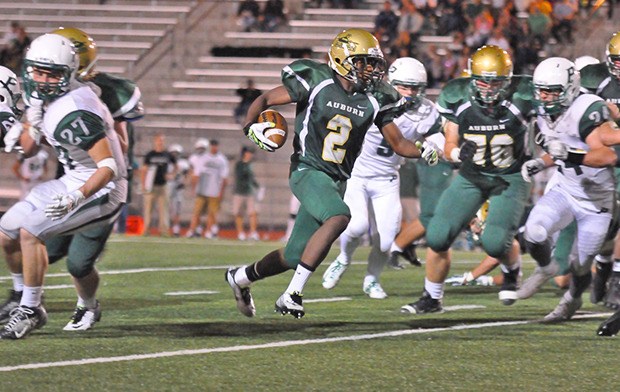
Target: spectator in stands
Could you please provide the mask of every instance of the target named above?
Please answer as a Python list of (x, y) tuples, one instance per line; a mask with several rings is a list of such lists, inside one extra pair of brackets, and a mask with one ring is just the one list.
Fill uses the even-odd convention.
[[(28, 35), (24, 27), (18, 24), (15, 28), (14, 33), (16, 35), (7, 42), (0, 52), (0, 64), (5, 66), (20, 75), (22, 68), (22, 64), (24, 55), (32, 40)], [(12, 23), (11, 28), (15, 27)]]
[[(417, 41), (421, 32), (424, 22), (424, 18), (417, 10), (414, 4), (408, 0), (407, 0), (402, 3), (400, 20), (398, 26), (399, 35), (397, 40), (396, 45), (400, 47), (407, 47), (411, 48)], [(412, 49), (409, 49), (410, 56)]]
[(17, 35), (17, 31), (20, 26), (19, 22), (15, 21), (11, 21), (8, 26), (8, 31), (4, 34), (2, 42), (2, 47), (3, 47), (8, 44), (11, 40), (15, 39)]
[(246, 87), (242, 87), (236, 90), (236, 95), (240, 96), (241, 100), (234, 110), (235, 121), (239, 124), (243, 125), (242, 122), (246, 114), (248, 109), (251, 104), (257, 97), (261, 95), (262, 91), (256, 88), (255, 87), (253, 79), (247, 79), (246, 83)]
[(475, 20), (482, 12), (484, 8), (483, 3), (482, 5), (482, 0), (468, 0), (463, 6), (463, 13), (466, 20), (469, 26), (473, 25)]
[[(237, 232), (237, 238), (242, 241), (247, 239), (256, 240), (260, 240), (257, 230), (257, 210), (255, 200), (259, 195), (259, 185), (256, 180), (252, 166), (252, 162), (255, 149), (252, 147), (242, 146), (240, 159), (235, 163), (235, 178), (233, 200), (233, 214), (235, 218), (235, 225)], [(245, 208), (249, 223), (249, 235), (246, 236), (244, 229), (244, 217), (241, 210)]]
[(557, 41), (559, 43), (572, 43), (573, 41), (572, 35), (573, 23), (578, 11), (578, 3), (574, 0), (559, 0), (553, 4), (552, 18), (553, 22), (553, 26), (551, 32), (553, 36)]
[(390, 47), (398, 34), (398, 24), (399, 18), (392, 9), (392, 4), (391, 0), (385, 0), (381, 11), (377, 15), (374, 20), (374, 34), (383, 47)]
[(262, 30), (268, 32), (273, 32), (277, 30), (286, 20), (286, 16), (284, 12), (284, 4), (282, 0), (267, 0), (264, 5), (263, 10), (261, 15), (262, 21)]
[(448, 35), (452, 32), (457, 31), (465, 31), (467, 26), (467, 22), (464, 16), (460, 0), (446, 0), (442, 10), (442, 14), (438, 22), (437, 35)]
[(542, 11), (541, 6), (537, 5), (538, 6), (530, 7), (531, 12), (530, 13), (527, 20), (527, 26), (529, 30), (529, 38), (532, 40), (536, 40), (541, 45), (546, 42), (550, 32), (552, 23), (550, 17)]
[(466, 41), (469, 46), (475, 48), (479, 47), (485, 44), (490, 35), (494, 25), (494, 20), (491, 14), (489, 7), (485, 6), (481, 12), (474, 18), (473, 23), (469, 25)]
[(26, 159), (23, 154), (19, 154), (17, 159), (13, 165), (12, 169), (17, 178), (20, 180), (21, 190), (20, 200), (23, 200), (33, 187), (37, 185), (43, 181), (47, 174), (48, 170), (47, 160), (49, 155), (45, 150), (41, 149), (37, 154)]
[(487, 45), (494, 45), (499, 47), (511, 54), (512, 53), (512, 49), (507, 38), (505, 37), (501, 27), (495, 27), (492, 31), (491, 35), (486, 42)]
[(244, 32), (249, 32), (257, 28), (259, 20), (260, 12), (260, 8), (258, 2), (255, 0), (244, 0), (239, 3), (239, 6), (237, 12), (237, 24), (241, 27)]
[(176, 159), (170, 152), (166, 151), (165, 142), (165, 137), (159, 133), (154, 139), (154, 148), (145, 155), (141, 175), (142, 186), (144, 198), (144, 236), (150, 235), (151, 216), (153, 204), (157, 204), (158, 217), (160, 236), (169, 236), (169, 197), (167, 184), (168, 180), (173, 178), (176, 174)]
[(551, 17), (551, 15), (553, 8), (550, 2), (546, 0), (532, 0), (529, 5), (528, 12), (531, 14), (535, 12), (537, 7), (540, 12), (549, 17)]

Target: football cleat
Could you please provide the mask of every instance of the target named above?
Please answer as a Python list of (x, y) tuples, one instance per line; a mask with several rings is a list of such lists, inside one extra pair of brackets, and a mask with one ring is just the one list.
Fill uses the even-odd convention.
[(302, 302), (302, 294), (296, 291), (292, 293), (283, 293), (278, 299), (275, 304), (275, 311), (283, 315), (290, 314), (294, 317), (298, 319), (302, 318), (305, 314)]
[(604, 263), (596, 262), (596, 272), (593, 276), (592, 283), (592, 289), (590, 295), (590, 299), (591, 303), (596, 304), (604, 299), (607, 292), (607, 282), (612, 272), (613, 263)]
[(347, 269), (349, 265), (341, 262), (337, 259), (333, 262), (332, 262), (323, 275), (322, 286), (327, 289), (331, 289), (335, 287), (338, 283), (341, 277)]
[(83, 306), (77, 306), (70, 320), (67, 324), (63, 329), (65, 331), (82, 331), (90, 329), (94, 326), (96, 322), (100, 321), (101, 317), (101, 311), (99, 302), (98, 300), (95, 309), (89, 309)]
[(514, 304), (518, 298), (517, 293), (517, 285), (520, 269), (515, 269), (503, 274), (504, 279), (501, 288), (499, 292), (499, 298), (502, 303), (507, 306)]
[(600, 325), (597, 331), (597, 336), (613, 336), (617, 335), (620, 330), (620, 311), (617, 311)]
[(19, 306), (11, 311), (9, 322), (0, 331), (0, 339), (9, 339), (14, 340), (24, 338), (31, 332), (36, 329), (43, 327), (47, 321), (47, 314), (44, 308), (40, 304), (38, 307), (34, 308), (23, 306)]
[(402, 306), (400, 310), (401, 313), (417, 314), (434, 313), (443, 313), (442, 303), (441, 299), (433, 299), (425, 289), (423, 293), (418, 301)]
[(388, 297), (387, 293), (383, 289), (378, 281), (374, 279), (364, 280), (363, 289), (364, 293), (368, 295), (371, 299), (384, 299)]
[(528, 277), (517, 291), (517, 299), (526, 299), (532, 297), (540, 288), (545, 283), (552, 278), (558, 273), (559, 269), (559, 265), (553, 261), (552, 263), (544, 267), (537, 266), (531, 276)]
[(556, 323), (566, 321), (573, 317), (576, 311), (580, 309), (583, 303), (581, 297), (577, 298), (574, 298), (567, 292), (562, 298), (559, 303), (553, 311), (548, 314), (543, 318), (543, 322), (550, 323)]
[(613, 271), (609, 281), (608, 290), (606, 295), (604, 301), (605, 306), (612, 309), (618, 309), (620, 306), (620, 272)]
[(418, 258), (416, 250), (416, 245), (412, 243), (403, 249), (403, 251), (401, 255), (403, 257), (413, 265), (417, 266), (421, 266), (422, 265), (422, 261)]
[(254, 302), (249, 287), (240, 287), (235, 281), (234, 277), (235, 273), (239, 268), (229, 268), (225, 273), (225, 280), (229, 285), (233, 291), (236, 301), (238, 310), (243, 314), (248, 317), (253, 317), (256, 312)]
[(405, 268), (403, 264), (400, 263), (399, 259), (399, 255), (403, 254), (402, 253), (397, 251), (392, 251), (389, 256), (387, 261), (387, 265), (394, 269), (399, 270), (401, 270)]
[(9, 297), (0, 307), (0, 324), (4, 324), (8, 322), (10, 318), (10, 314), (13, 309), (19, 307), (22, 295), (23, 292), (20, 291), (10, 290)]

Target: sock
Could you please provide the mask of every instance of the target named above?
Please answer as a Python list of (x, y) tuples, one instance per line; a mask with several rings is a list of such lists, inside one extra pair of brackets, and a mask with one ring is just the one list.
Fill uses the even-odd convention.
[(33, 308), (38, 307), (41, 303), (41, 298), (43, 291), (42, 286), (33, 287), (25, 286), (23, 288), (23, 293), (21, 301), (19, 306), (25, 306)]
[(253, 281), (259, 279), (253, 279), (255, 280), (250, 279), (247, 269), (248, 270), (249, 268), (253, 275), (255, 275), (254, 270), (254, 264), (250, 265), (250, 266), (237, 269), (233, 278), (234, 278), (235, 282), (241, 287), (246, 287), (250, 286)]
[(288, 293), (292, 293), (296, 292), (301, 293), (305, 285), (314, 271), (314, 268), (310, 267), (302, 262), (297, 266), (294, 275), (286, 291)]
[(440, 299), (442, 299), (443, 295), (443, 283), (436, 283), (429, 281), (426, 277), (425, 279), (425, 290), (430, 294), (431, 298), (439, 300)]
[(400, 247), (394, 242), (393, 242), (390, 248), (390, 253), (396, 252), (401, 253), (403, 252), (403, 249)]
[(12, 280), (13, 284), (13, 290), (17, 292), (22, 292), (24, 288), (24, 283), (23, 274), (19, 273), (11, 273)]
[(97, 305), (96, 297), (88, 298), (83, 298), (80, 296), (78, 296), (77, 306), (80, 307), (84, 307), (88, 309), (95, 309)]
[(620, 259), (614, 259), (613, 266), (613, 271), (616, 272), (620, 272)]

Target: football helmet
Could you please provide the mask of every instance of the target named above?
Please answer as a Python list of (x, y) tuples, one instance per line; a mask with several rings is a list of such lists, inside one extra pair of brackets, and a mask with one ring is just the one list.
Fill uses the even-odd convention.
[(580, 75), (573, 62), (565, 58), (557, 57), (552, 57), (544, 60), (535, 68), (533, 76), (534, 92), (536, 104), (548, 115), (558, 115), (568, 108), (574, 100), (579, 95), (580, 83)]
[(4, 66), (0, 66), (0, 103), (6, 104), (12, 110), (15, 115), (19, 117), (22, 112), (16, 107), (21, 97), (21, 92), (18, 80), (16, 74), (12, 71)]
[(586, 56), (581, 56), (575, 59), (574, 63), (577, 70), (580, 71), (587, 65), (596, 64), (600, 63), (600, 61), (592, 56)]
[(511, 78), (513, 74), (513, 64), (509, 54), (499, 46), (489, 45), (480, 48), (473, 53), (468, 61), (468, 69), (471, 76), (471, 85), (472, 96), (475, 102), (486, 108), (492, 108), (498, 104), (506, 97), (507, 89), (510, 84)]
[(417, 106), (425, 95), (425, 91), (427, 84), (427, 73), (422, 63), (414, 58), (408, 57), (403, 57), (395, 60), (390, 66), (388, 72), (388, 80), (391, 85), (396, 86), (402, 86), (412, 88), (413, 95), (404, 97), (415, 106)]
[(28, 97), (45, 101), (49, 101), (65, 94), (70, 90), (70, 85), (75, 78), (78, 66), (78, 57), (70, 40), (57, 34), (45, 34), (33, 40), (25, 55), (23, 73), (24, 91)]
[(71, 27), (61, 27), (51, 32), (51, 34), (57, 34), (69, 39), (73, 43), (75, 50), (79, 57), (78, 77), (85, 78), (93, 72), (97, 58), (97, 46), (95, 41), (87, 34), (83, 31), (79, 29)]
[(329, 66), (337, 73), (346, 79), (354, 83), (358, 91), (369, 91), (383, 78), (386, 68), (386, 63), (378, 41), (371, 33), (362, 29), (354, 29), (344, 30), (335, 37), (330, 47), (328, 55), (329, 59)]
[(620, 31), (613, 34), (607, 46), (606, 53), (606, 59), (609, 73), (617, 79), (620, 80)]

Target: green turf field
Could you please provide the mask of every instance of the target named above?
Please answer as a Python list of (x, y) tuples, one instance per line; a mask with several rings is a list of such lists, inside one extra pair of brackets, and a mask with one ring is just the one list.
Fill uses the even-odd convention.
[[(0, 341), (0, 390), (30, 391), (256, 391), (501, 391), (614, 391), (620, 379), (616, 365), (620, 339), (596, 337), (596, 328), (609, 313), (606, 308), (585, 303), (576, 320), (557, 325), (546, 325), (535, 322), (554, 308), (561, 292), (549, 284), (532, 299), (507, 307), (499, 304), (496, 287), (448, 287), (444, 299), (445, 313), (424, 316), (400, 315), (399, 306), (418, 298), (423, 286), (423, 268), (410, 267), (401, 271), (387, 269), (381, 283), (390, 296), (384, 300), (368, 299), (361, 290), (365, 267), (362, 263), (353, 264), (337, 288), (327, 291), (321, 287), (321, 274), (337, 253), (335, 248), (305, 289), (305, 317), (299, 320), (274, 314), (272, 305), (288, 284), (291, 272), (256, 284), (253, 289), (258, 315), (252, 320), (238, 314), (231, 291), (223, 279), (225, 266), (250, 263), (281, 244), (277, 243), (256, 243), (216, 240), (115, 237), (111, 240), (99, 268), (103, 272), (99, 298), (102, 304), (103, 317), (93, 330), (79, 333), (61, 331), (75, 305), (74, 289), (61, 287), (72, 284), (62, 262), (49, 268), (45, 298), (49, 323), (22, 341)], [(452, 273), (461, 273), (472, 268), (481, 258), (481, 253), (455, 253)], [(0, 267), (0, 291), (3, 300), (11, 284), (4, 261)], [(363, 261), (369, 249), (359, 249), (354, 260)], [(534, 265), (527, 257), (524, 264), (526, 277)], [(310, 302), (332, 298), (332, 302)]]

